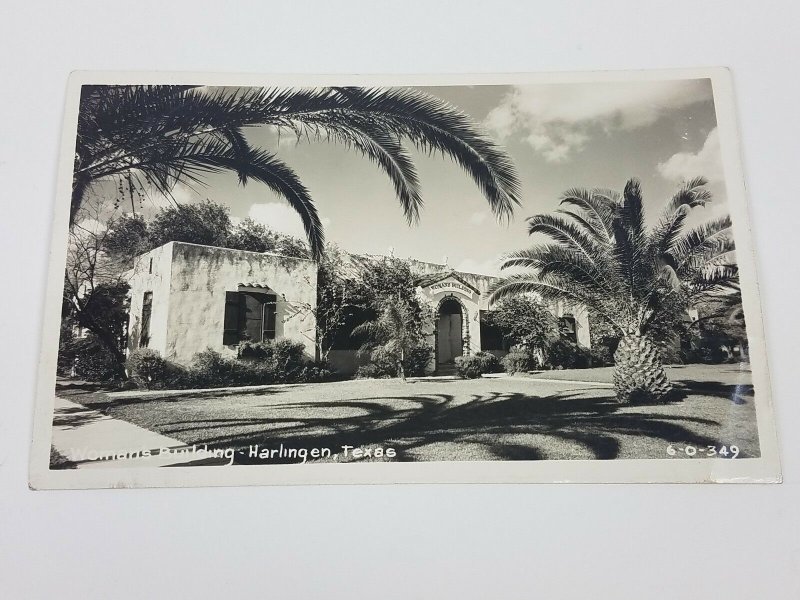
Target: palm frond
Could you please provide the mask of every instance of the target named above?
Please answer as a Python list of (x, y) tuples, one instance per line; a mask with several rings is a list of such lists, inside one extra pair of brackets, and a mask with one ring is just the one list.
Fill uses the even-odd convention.
[(712, 197), (710, 191), (706, 188), (708, 181), (702, 177), (697, 177), (683, 183), (679, 189), (667, 203), (656, 226), (650, 236), (651, 251), (655, 257), (662, 257), (669, 254), (678, 237), (688, 215), (688, 211), (692, 208), (705, 205)]
[(300, 217), (310, 246), (312, 256), (316, 259), (320, 258), (324, 249), (325, 238), (321, 222), (315, 205), (308, 191), (294, 171), (276, 157), (262, 150), (253, 150), (243, 161), (232, 152), (217, 156), (198, 157), (192, 160), (198, 165), (208, 165), (211, 169), (221, 170), (225, 168), (242, 173), (245, 182), (249, 177), (264, 184), (287, 201)]
[(579, 286), (584, 286), (593, 293), (603, 295), (613, 294), (613, 282), (608, 281), (604, 272), (582, 254), (558, 244), (547, 244), (507, 254), (500, 269), (519, 267), (534, 269), (539, 279), (555, 276)]
[(411, 89), (376, 89), (348, 87), (336, 89), (347, 110), (372, 118), (383, 127), (406, 139), (423, 151), (439, 152), (450, 157), (466, 171), (482, 191), (494, 213), (502, 220), (512, 217), (515, 205), (519, 205), (520, 188), (515, 166), (506, 152), (481, 133), (470, 117), (450, 104), (433, 96)]
[(613, 239), (612, 223), (615, 209), (615, 203), (611, 198), (612, 194), (604, 194), (598, 190), (588, 190), (580, 188), (573, 188), (563, 193), (559, 200), (561, 205), (572, 205), (584, 211), (586, 220), (591, 223), (592, 230), (605, 233), (607, 239)]
[(499, 280), (489, 290), (489, 303), (495, 303), (505, 298), (521, 294), (533, 294), (546, 301), (554, 301), (565, 300), (582, 305), (597, 312), (613, 324), (617, 324), (618, 320), (609, 307), (604, 296), (593, 293), (581, 285), (552, 275), (544, 277), (540, 277), (535, 274), (517, 274)]
[[(517, 172), (508, 154), (486, 137), (466, 114), (442, 100), (413, 89), (335, 88), (202, 88), (195, 86), (95, 86), (82, 89), (77, 138), (72, 215), (76, 212), (91, 181), (112, 176), (129, 178), (135, 170), (144, 174), (147, 183), (168, 196), (177, 181), (203, 184), (200, 172), (210, 166), (234, 169), (243, 184), (266, 167), (264, 156), (249, 146), (244, 128), (266, 124), (312, 139), (327, 139), (353, 148), (378, 165), (389, 176), (408, 223), (417, 222), (423, 202), (418, 177), (411, 156), (402, 145), (404, 139), (422, 151), (449, 156), (469, 174), (487, 199), (493, 212), (501, 219), (509, 219), (519, 201), (520, 188)], [(265, 178), (290, 195), (292, 206), (305, 206), (304, 224), (308, 233), (318, 237), (309, 241), (313, 247), (319, 243), (318, 227), (308, 212), (307, 193), (300, 193), (296, 177), (290, 179), (283, 164), (284, 184)], [(261, 163), (242, 169), (248, 157), (261, 156)]]
[(698, 206), (703, 206), (712, 199), (712, 193), (707, 189), (708, 181), (705, 177), (695, 177), (683, 183), (667, 204), (666, 209), (669, 213), (676, 211), (681, 206), (687, 206), (691, 208)]
[(700, 255), (720, 244), (732, 244), (733, 241), (729, 234), (732, 225), (730, 216), (726, 215), (702, 224), (676, 238), (667, 251), (677, 264), (682, 264), (694, 256)]
[(737, 265), (708, 265), (700, 270), (691, 282), (693, 293), (703, 292), (704, 293), (722, 291), (726, 290), (737, 289), (739, 285), (739, 273)]
[(558, 214), (539, 214), (527, 219), (529, 236), (535, 233), (541, 233), (546, 235), (558, 242), (583, 254), (589, 262), (595, 264), (597, 260), (602, 258), (605, 253), (604, 249), (583, 229), (577, 226)]

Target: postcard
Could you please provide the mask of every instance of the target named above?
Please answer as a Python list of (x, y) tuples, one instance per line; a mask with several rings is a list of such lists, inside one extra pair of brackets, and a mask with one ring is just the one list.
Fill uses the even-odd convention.
[(29, 483), (35, 489), (351, 483), (780, 482), (781, 476), (731, 77), (723, 68), (627, 72), (410, 76), (75, 72), (67, 87)]

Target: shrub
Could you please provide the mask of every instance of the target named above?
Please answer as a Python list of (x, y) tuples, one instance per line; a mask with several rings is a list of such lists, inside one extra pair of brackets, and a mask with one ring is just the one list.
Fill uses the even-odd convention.
[(252, 342), (246, 341), (239, 344), (238, 351), (238, 356), (245, 361), (259, 364), (253, 371), (261, 371), (260, 378), (271, 377), (273, 381), (288, 382), (293, 381), (308, 362), (305, 357), (305, 348), (302, 343), (288, 339), (270, 340), (259, 342)]
[(292, 379), (294, 374), (306, 365), (305, 348), (302, 343), (288, 339), (281, 339), (273, 342), (273, 357), (274, 365), (278, 373), (283, 375), (284, 379), (288, 381)]
[(616, 348), (616, 344), (614, 345), (613, 350), (611, 344), (596, 344), (593, 342), (590, 352), (591, 360), (594, 367), (610, 366), (614, 365), (613, 353)]
[(274, 342), (251, 343), (243, 353), (250, 358), (243, 359), (227, 358), (210, 349), (196, 355), (188, 371), (188, 377), (192, 385), (198, 387), (222, 387), (242, 385), (259, 385), (276, 383), (317, 382), (329, 379), (332, 373), (326, 364), (306, 361), (303, 356), (304, 347), (301, 343), (290, 340), (279, 340)]
[(61, 376), (70, 376), (75, 363), (77, 352), (76, 346), (77, 340), (74, 334), (72, 321), (64, 319), (61, 324), (59, 342), (59, 346), (57, 362), (57, 374)]
[(331, 378), (332, 372), (325, 363), (303, 361), (299, 355), (303, 349), (302, 344), (288, 340), (274, 343), (242, 344), (239, 352), (249, 358), (243, 359), (226, 357), (211, 349), (196, 354), (190, 366), (186, 368), (166, 360), (153, 350), (141, 349), (134, 352), (128, 361), (128, 369), (135, 384), (140, 388), (153, 389), (209, 388), (301, 382), (321, 382)]
[(464, 378), (477, 378), (486, 373), (494, 373), (502, 370), (499, 359), (493, 354), (486, 352), (479, 352), (474, 355), (457, 357), (455, 360), (456, 368), (459, 375)]
[(479, 357), (471, 355), (469, 356), (460, 356), (455, 358), (455, 364), (458, 375), (463, 378), (471, 379), (480, 377), (482, 373), (481, 366), (481, 361)]
[(425, 374), (427, 367), (433, 356), (433, 347), (426, 345), (420, 345), (410, 350), (405, 358), (404, 365), (404, 369), (407, 376), (421, 376)]
[(137, 387), (148, 389), (159, 389), (165, 387), (171, 387), (169, 383), (177, 383), (177, 366), (170, 363), (155, 350), (146, 348), (141, 348), (133, 351), (126, 362), (126, 367), (129, 375)]
[(383, 347), (377, 347), (372, 350), (369, 355), (369, 363), (360, 367), (357, 372), (357, 376), (367, 378), (373, 377), (382, 378), (397, 377), (397, 373), (396, 354)]
[(88, 381), (107, 383), (119, 383), (123, 378), (123, 374), (119, 364), (113, 354), (103, 345), (95, 339), (93, 335), (89, 334), (84, 338), (76, 340), (74, 344), (75, 356), (74, 369), (75, 375)]
[(532, 355), (530, 353), (518, 351), (513, 351), (502, 358), (502, 364), (506, 372), (512, 374), (518, 372), (525, 372), (536, 369), (539, 365), (537, 359)]
[(373, 362), (358, 367), (355, 376), (358, 379), (385, 378), (388, 378), (396, 376), (396, 371), (392, 372), (391, 374), (387, 372), (383, 366)]
[(331, 379), (333, 374), (330, 368), (324, 362), (317, 362), (313, 363), (310, 363), (301, 368), (295, 377), (295, 381), (299, 383), (309, 383), (322, 382)]
[(681, 351), (681, 348), (677, 340), (669, 340), (664, 342), (655, 344), (659, 352), (661, 362), (665, 365), (670, 364), (679, 364), (683, 363), (683, 355)]
[[(360, 366), (356, 374), (356, 378), (388, 378), (397, 376), (396, 354), (384, 347), (375, 347), (369, 355), (370, 363)], [(404, 371), (406, 376), (421, 376), (425, 374), (426, 368), (433, 355), (433, 348), (427, 345), (420, 345), (413, 348), (407, 353), (403, 362)]]
[(482, 351), (475, 354), (481, 358), (483, 373), (496, 373), (501, 372), (504, 370), (499, 358), (495, 355), (489, 352)]
[(243, 341), (239, 343), (237, 350), (237, 354), (239, 358), (247, 360), (259, 360), (257, 361), (271, 360), (274, 354), (274, 345), (272, 341), (261, 342)]
[(196, 354), (188, 370), (188, 379), (191, 387), (219, 387), (251, 384), (251, 378), (248, 373), (247, 364), (242, 361), (226, 358), (211, 348)]
[(588, 368), (591, 355), (589, 350), (577, 345), (576, 343), (570, 340), (562, 338), (554, 342), (548, 347), (547, 360), (550, 365), (557, 368)]

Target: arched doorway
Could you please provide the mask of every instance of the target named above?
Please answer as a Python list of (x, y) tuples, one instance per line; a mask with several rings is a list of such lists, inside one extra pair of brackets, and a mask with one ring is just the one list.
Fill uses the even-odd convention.
[(436, 347), (437, 366), (453, 364), (456, 357), (463, 355), (463, 328), (464, 316), (461, 305), (455, 298), (447, 297), (440, 303), (437, 317), (436, 338), (437, 349)]

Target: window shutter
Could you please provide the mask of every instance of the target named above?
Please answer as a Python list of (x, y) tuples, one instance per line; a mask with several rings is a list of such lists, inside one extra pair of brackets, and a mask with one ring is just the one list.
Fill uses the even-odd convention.
[(277, 299), (276, 295), (267, 295), (265, 298), (265, 303), (263, 307), (263, 324), (262, 337), (264, 340), (269, 339), (275, 339), (276, 335), (276, 309)]
[(152, 307), (152, 292), (145, 292), (143, 296), (141, 323), (141, 332), (139, 341), (139, 345), (142, 349), (148, 347), (150, 336), (150, 326)]
[(224, 322), (223, 345), (234, 345), (239, 343), (240, 339), (240, 294), (237, 292), (226, 292)]

